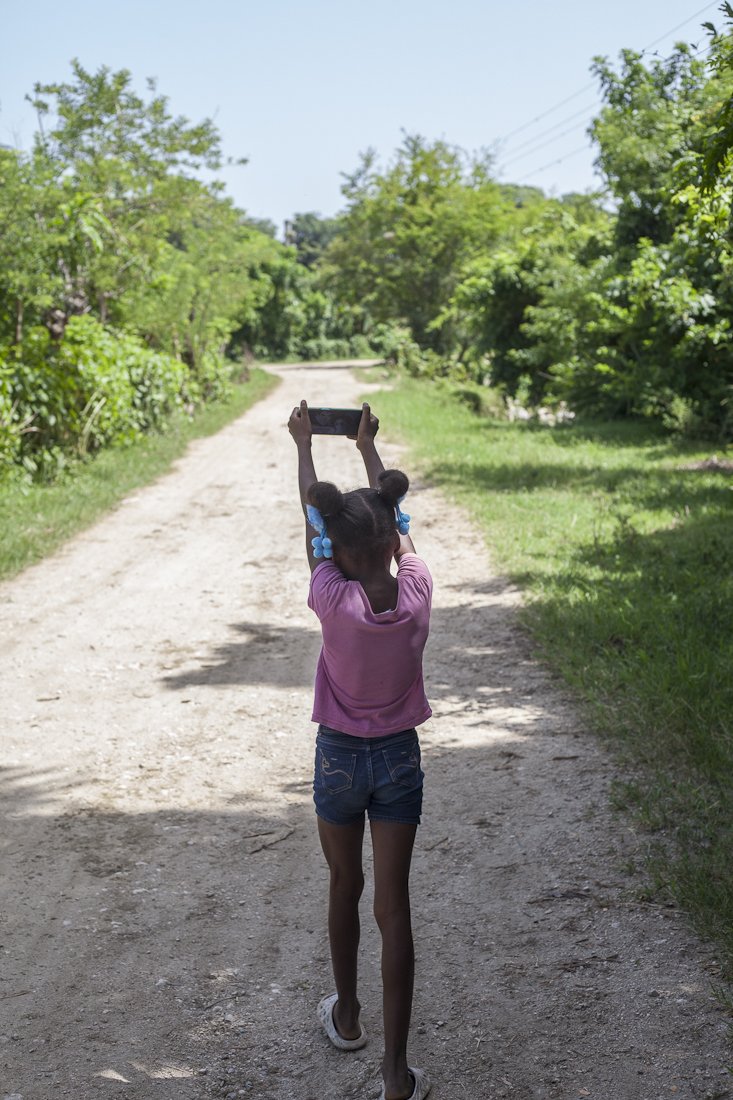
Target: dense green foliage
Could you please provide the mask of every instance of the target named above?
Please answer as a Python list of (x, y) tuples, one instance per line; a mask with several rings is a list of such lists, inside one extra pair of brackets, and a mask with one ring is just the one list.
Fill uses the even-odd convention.
[(538, 189), (497, 183), (489, 156), (468, 157), (446, 143), (408, 135), (391, 163), (380, 169), (370, 151), (344, 185), (345, 210), (335, 219), (301, 212), (288, 225), (285, 246), (274, 239), (272, 222), (255, 222), (223, 196), (220, 185), (201, 183), (196, 170), (222, 164), (219, 136), (210, 120), (197, 125), (172, 115), (152, 85), (147, 100), (134, 93), (128, 72), (89, 74), (75, 63), (72, 82), (34, 89), (41, 127), (30, 155), (0, 149), (0, 470), (47, 478), (71, 459), (163, 425), (174, 410), (226, 396), (232, 376), (253, 359), (315, 359), (384, 356), (414, 373), (487, 383), (529, 408), (561, 405), (597, 417), (648, 417), (668, 427), (726, 440), (733, 434), (732, 174), (733, 39), (712, 29), (711, 57), (699, 60), (683, 45), (647, 66), (639, 55), (625, 51), (618, 72), (601, 58), (594, 62), (605, 104), (591, 127), (605, 191), (548, 200)]
[(89, 74), (75, 63), (72, 83), (36, 87), (35, 105), (42, 124), (30, 155), (0, 149), (0, 475), (16, 472), (43, 478), (105, 444), (129, 442), (151, 428), (161, 429), (176, 410), (229, 396), (234, 363), (224, 357), (231, 333), (266, 294), (253, 271), (267, 256), (286, 250), (257, 229), (214, 186), (204, 187), (194, 176), (198, 166), (217, 167), (221, 162), (218, 135), (209, 121), (196, 126), (170, 116), (165, 99), (152, 91), (147, 102), (134, 93), (127, 72)]
[(323, 360), (343, 358), (369, 358), (389, 355), (394, 343), (391, 330), (365, 323), (364, 311), (338, 302), (322, 286), (318, 273), (312, 273), (304, 264), (296, 263), (284, 248), (282, 255), (263, 262), (256, 270), (263, 292), (257, 304), (233, 335), (231, 349), (243, 348), (261, 359), (280, 360)]
[(605, 104), (591, 127), (604, 186), (597, 195), (548, 200), (538, 192), (497, 185), (488, 160), (468, 161), (444, 143), (407, 138), (391, 167), (377, 172), (371, 154), (343, 189), (347, 203), (340, 229), (321, 264), (323, 283), (332, 289), (334, 300), (364, 312), (363, 330), (374, 319), (403, 330), (395, 356), (412, 374), (445, 375), (493, 384), (535, 406), (566, 402), (574, 411), (605, 417), (649, 417), (673, 430), (692, 431), (725, 441), (733, 435), (733, 299), (731, 295), (733, 160), (728, 147), (733, 143), (733, 38), (714, 32), (709, 60), (697, 58), (683, 43), (667, 58), (645, 63), (640, 55), (624, 50), (618, 72), (601, 58), (594, 63)]
[(733, 38), (711, 27), (711, 57), (699, 60), (681, 43), (669, 58), (646, 62), (625, 50), (618, 72), (601, 58), (594, 62), (605, 104), (591, 127), (604, 187), (599, 194), (548, 199), (537, 189), (497, 183), (489, 156), (468, 157), (446, 143), (408, 135), (391, 163), (380, 169), (371, 151), (344, 184), (345, 210), (335, 219), (301, 212), (288, 225), (285, 246), (275, 240), (273, 223), (252, 220), (223, 196), (220, 184), (203, 185), (196, 170), (222, 165), (219, 135), (210, 120), (195, 126), (170, 114), (166, 99), (150, 87), (147, 99), (135, 94), (128, 72), (88, 74), (75, 62), (70, 83), (35, 86), (40, 129), (30, 155), (0, 148), (0, 471), (47, 478), (71, 459), (163, 425), (175, 410), (226, 396), (233, 377), (251, 360), (384, 356), (415, 374), (446, 376), (497, 386), (505, 397), (532, 407), (565, 403), (575, 412), (605, 417), (634, 416), (726, 441), (733, 435), (733, 329), (731, 200), (733, 196)]
[[(729, 93), (718, 106), (713, 125), (706, 138), (704, 149), (703, 176), (703, 184), (706, 191), (713, 189), (728, 167), (730, 153), (733, 148), (733, 93)], [(713, 23), (707, 21), (704, 25), (712, 35), (711, 67), (715, 72), (723, 74), (733, 69), (733, 37), (724, 33), (720, 34)], [(733, 23), (733, 8), (728, 0), (724, 0), (720, 8), (727, 18), (729, 26)]]
[(174, 357), (150, 351), (139, 339), (124, 333), (113, 336), (110, 331), (87, 316), (71, 317), (59, 342), (53, 341), (44, 326), (31, 329), (22, 345), (22, 360), (12, 355), (0, 366), (0, 382), (6, 406), (15, 410), (18, 420), (6, 416), (4, 436), (5, 455), (31, 473), (52, 473), (67, 464), (71, 456), (81, 457), (103, 444), (127, 442), (148, 429), (162, 427), (187, 388), (188, 372)]
[(197, 126), (169, 114), (167, 101), (150, 86), (148, 99), (135, 94), (127, 71), (90, 74), (75, 62), (71, 82), (34, 88), (40, 127), (30, 155), (0, 148), (0, 479), (51, 477), (75, 459), (94, 453), (103, 445), (127, 443), (153, 428), (162, 429), (179, 408), (191, 413), (205, 402), (226, 398), (251, 357), (313, 357), (337, 354), (373, 354), (371, 347), (352, 323), (349, 312), (327, 299), (295, 249), (276, 242), (272, 222), (255, 222), (223, 196), (220, 184), (203, 185), (197, 175), (199, 167), (218, 168), (222, 162), (218, 132), (208, 120)]
[(442, 141), (430, 144), (417, 137), (407, 137), (393, 164), (382, 174), (375, 169), (373, 153), (365, 154), (361, 168), (348, 179), (343, 189), (347, 202), (340, 233), (328, 252), (339, 299), (365, 310), (378, 322), (404, 322), (417, 344), (443, 354), (449, 353), (460, 335), (450, 317), (443, 316), (460, 272), (473, 256), (492, 250), (507, 232), (527, 221), (521, 201), (522, 193), (537, 203), (542, 197), (537, 190), (503, 187), (492, 181), (489, 159), (468, 159)]
[[(389, 430), (411, 444), (422, 472), (464, 505), (483, 527), (497, 561), (527, 593), (524, 616), (547, 661), (584, 697), (596, 726), (620, 739), (635, 778), (617, 792), (618, 803), (633, 805), (652, 835), (654, 888), (694, 912), (702, 931), (721, 937), (733, 965), (733, 655), (733, 496), (730, 470), (711, 462), (694, 443), (646, 421), (581, 421), (552, 428), (535, 423), (511, 423), (472, 413), (455, 384), (405, 380), (391, 391), (369, 396)], [(643, 879), (630, 877), (629, 887), (644, 890)], [(630, 876), (645, 869), (623, 866)]]
[(311, 269), (315, 268), (323, 258), (324, 253), (328, 246), (339, 233), (342, 221), (338, 218), (323, 218), (313, 212), (296, 214), (287, 229), (286, 242), (295, 246), (297, 250), (298, 262)]
[(721, 78), (707, 76), (706, 65), (680, 46), (672, 57), (646, 68), (637, 55), (625, 52), (620, 75), (599, 61), (596, 65), (607, 103), (592, 128), (599, 147), (599, 163), (618, 210), (605, 229), (586, 226), (570, 234), (571, 247), (557, 253), (542, 273), (537, 301), (526, 309), (518, 343), (510, 354), (517, 376), (526, 371), (539, 392), (566, 399), (577, 409), (607, 416), (630, 414), (657, 416), (672, 426), (696, 426), (726, 437), (732, 433), (729, 403), (733, 378), (731, 347), (730, 244), (729, 240), (730, 188), (726, 178), (707, 197), (702, 193), (701, 173), (702, 150), (714, 106), (722, 95)]

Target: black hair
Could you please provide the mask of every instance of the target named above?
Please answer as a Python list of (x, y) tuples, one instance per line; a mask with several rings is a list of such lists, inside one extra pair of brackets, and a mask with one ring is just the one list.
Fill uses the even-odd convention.
[(378, 476), (378, 489), (364, 488), (342, 494), (336, 486), (329, 482), (314, 482), (306, 493), (308, 503), (318, 509), (325, 521), (328, 535), (332, 540), (337, 553), (341, 549), (354, 554), (372, 556), (388, 549), (397, 530), (394, 510), (400, 498), (405, 495), (409, 487), (409, 481), (406, 475), (398, 470), (385, 470)]

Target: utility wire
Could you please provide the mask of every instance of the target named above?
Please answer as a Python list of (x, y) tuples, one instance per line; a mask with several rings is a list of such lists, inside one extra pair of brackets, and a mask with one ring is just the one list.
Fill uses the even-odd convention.
[[(561, 133), (550, 138), (538, 146), (529, 149), (524, 152), (512, 157), (507, 161), (503, 162), (504, 168), (518, 160), (535, 153), (546, 146), (560, 139), (570, 133), (576, 130), (581, 123), (577, 123)], [(585, 121), (589, 121), (593, 118), (593, 114), (589, 114)]]
[[(566, 123), (575, 119), (580, 115), (585, 114), (590, 108), (587, 106), (567, 117), (545, 130), (517, 146), (512, 150), (507, 151), (513, 155), (527, 146), (533, 144), (540, 139)], [(593, 110), (598, 105), (594, 103)]]
[[(585, 108), (527, 140), (522, 143), (511, 152), (515, 153), (529, 145), (531, 147), (526, 152), (511, 156), (509, 160), (504, 162), (503, 168), (532, 153), (538, 151), (576, 129), (580, 123), (538, 145), (535, 143), (568, 121), (585, 112)], [(582, 94), (595, 85), (595, 81), (555, 105), (539, 116), (508, 134), (501, 142), (506, 142), (509, 138), (525, 130), (575, 98)], [(720, 0), (712, 0), (707, 5), (643, 48), (641, 52), (642, 56), (653, 47), (704, 13), (717, 4)], [(547, 168), (560, 163), (568, 157), (572, 156), (587, 146), (583, 146), (551, 163), (528, 174), (532, 175), (543, 171)], [(710, 48), (706, 45), (691, 56), (696, 57)]]
[[(526, 155), (539, 150), (552, 142), (565, 136), (582, 124), (580, 122), (538, 146), (535, 144), (544, 136), (551, 133), (567, 122), (573, 120), (586, 113), (589, 108), (586, 107), (557, 123), (517, 146), (512, 150), (507, 150), (512, 154), (509, 160), (501, 162), (504, 168)], [(692, 54), (692, 58), (698, 57), (709, 49), (709, 45), (707, 44)], [(529, 146), (533, 147), (528, 150), (527, 154), (518, 152)], [(589, 121), (594, 117), (591, 113), (583, 121)], [(600, 105), (595, 103), (593, 110)]]
[[(588, 148), (587, 144), (578, 147), (574, 150), (564, 155), (556, 160), (545, 165), (526, 174), (516, 182), (520, 183), (534, 175), (539, 174), (544, 171), (561, 163), (565, 160)], [(696, 57), (706, 51), (709, 47), (706, 45), (691, 56)], [(570, 132), (575, 127), (571, 127), (566, 133)], [(557, 135), (559, 137), (564, 135)]]
[[(501, 143), (506, 142), (512, 137), (545, 118), (552, 113), (596, 85), (595, 79), (576, 92), (569, 96), (528, 122), (522, 125), (500, 139)], [(714, 0), (684, 21), (667, 32), (642, 49), (642, 55), (647, 51), (684, 26), (704, 13), (717, 4), (720, 0)]]
[(521, 183), (532, 176), (540, 173), (559, 164), (582, 151), (587, 151), (588, 147), (586, 143), (572, 151), (564, 155), (556, 160), (545, 165), (526, 174), (517, 181), (517, 183)]
[(693, 15), (645, 47), (641, 52), (644, 53), (652, 47), (656, 45), (699, 16), (704, 13), (720, 1), (718, 0), (713, 0), (708, 4)]
[(563, 100), (529, 122), (524, 124), (508, 134), (503, 138), (498, 140), (503, 143), (513, 136), (521, 132), (530, 126), (546, 117), (553, 112), (566, 104), (596, 85), (596, 81), (594, 80), (575, 93)]

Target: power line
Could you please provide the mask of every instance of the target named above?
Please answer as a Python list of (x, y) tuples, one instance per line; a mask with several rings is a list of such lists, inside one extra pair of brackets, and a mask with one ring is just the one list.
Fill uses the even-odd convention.
[[(546, 135), (584, 112), (587, 108), (572, 115), (520, 144), (513, 152), (519, 155), (514, 155), (502, 165), (503, 170), (516, 161), (534, 153), (562, 138), (578, 127), (574, 126), (552, 137), (538, 145), (536, 143)], [(596, 83), (594, 82), (561, 101), (536, 118), (513, 131), (502, 140), (504, 141), (528, 128), (585, 92)], [(653, 47), (707, 11), (719, 1), (712, 0), (707, 5), (642, 49), (642, 56)], [(562, 162), (569, 157), (575, 155), (588, 146), (582, 146), (548, 164), (525, 175), (522, 179), (528, 178)], [(705, 46), (692, 55), (696, 57), (710, 47)], [(519, 153), (518, 150), (524, 149), (530, 146), (525, 152)]]
[(514, 150), (508, 150), (512, 155), (527, 146), (532, 144), (559, 127), (575, 119), (580, 115), (584, 114), (588, 111), (589, 107), (585, 107), (580, 110), (567, 117), (545, 130), (515, 147)]
[(543, 119), (553, 112), (579, 96), (591, 88), (595, 87), (596, 81), (594, 80), (578, 91), (552, 107), (531, 121), (524, 124), (513, 131), (500, 140), (501, 143), (509, 140), (509, 138), (524, 130), (535, 123)]
[[(595, 80), (551, 107), (530, 121), (522, 125), (500, 139), (501, 143), (506, 142), (512, 137), (545, 118), (558, 109), (595, 86)], [(642, 49), (642, 55), (654, 46), (704, 13), (717, 4), (720, 0), (713, 0), (711, 2), (684, 21), (667, 32)]]
[(582, 151), (587, 151), (589, 145), (585, 144), (553, 161), (547, 164), (526, 174), (516, 182), (520, 183), (529, 178), (559, 164)]
[[(578, 127), (574, 126), (550, 139), (538, 147), (530, 149), (516, 157), (513, 157), (502, 165), (502, 170), (512, 163), (516, 160), (521, 159), (526, 155), (530, 155), (535, 152), (561, 138), (574, 131)], [(532, 171), (519, 179), (520, 184), (524, 180), (549, 168), (561, 163), (565, 160), (583, 150), (588, 148), (588, 145), (584, 145), (577, 148), (571, 152), (548, 164)], [(697, 57), (708, 49), (707, 45), (691, 56)], [(593, 118), (592, 114), (589, 118)], [(562, 126), (562, 123), (557, 124)], [(576, 124), (581, 126), (581, 123)], [(550, 132), (545, 130), (545, 133)], [(538, 134), (538, 137), (543, 136)]]
[[(565, 154), (561, 157), (552, 162), (550, 162), (547, 164), (526, 174), (516, 182), (520, 183), (529, 178), (559, 164), (575, 155), (584, 150), (588, 149), (587, 143), (583, 145), (578, 147), (574, 150), (569, 153)], [(706, 45), (691, 56), (696, 57), (707, 50), (709, 47)], [(555, 136), (558, 139), (568, 133), (572, 132), (576, 127), (572, 127), (563, 134)], [(554, 138), (544, 144), (549, 144), (556, 139)], [(529, 152), (539, 151), (537, 150), (531, 150)], [(674, 33), (673, 31), (668, 33)], [(519, 158), (513, 158), (516, 159), (521, 159)], [(697, 13), (698, 15), (701, 13)]]
[[(503, 164), (504, 169), (510, 164), (519, 159), (522, 159), (527, 156), (532, 155), (547, 145), (552, 143), (560, 139), (570, 133), (576, 130), (581, 123), (577, 123), (561, 133), (550, 138), (538, 146), (527, 150), (525, 152), (511, 158)], [(588, 122), (593, 116), (592, 114), (586, 117)]]
[(713, 0), (693, 15), (664, 34), (644, 48), (641, 53), (644, 53), (652, 47), (656, 45), (699, 16), (717, 4), (720, 0)]
[[(515, 161), (540, 150), (546, 146), (574, 131), (584, 123), (578, 123), (559, 134), (536, 146), (536, 142), (563, 124), (584, 114), (588, 108), (584, 108), (577, 112), (516, 147), (513, 153), (524, 148), (528, 145), (532, 147), (525, 152), (516, 155), (512, 155), (509, 160), (501, 162), (502, 171)], [(698, 57), (709, 49), (709, 45), (707, 44), (692, 54), (692, 58)], [(593, 113), (586, 116), (585, 122), (593, 118)]]

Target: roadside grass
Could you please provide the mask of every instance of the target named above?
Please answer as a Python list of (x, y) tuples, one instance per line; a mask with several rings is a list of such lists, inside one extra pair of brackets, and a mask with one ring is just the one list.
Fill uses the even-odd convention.
[(64, 477), (53, 483), (31, 485), (21, 490), (16, 485), (0, 489), (0, 579), (8, 578), (53, 551), (71, 536), (90, 525), (132, 490), (147, 484), (169, 469), (172, 463), (184, 453), (190, 441), (213, 434), (243, 413), (279, 383), (279, 379), (263, 370), (254, 368), (248, 382), (236, 384), (231, 401), (208, 405), (191, 419), (182, 414), (172, 420), (166, 433), (147, 435), (130, 445), (102, 451), (90, 461), (77, 463)]
[[(629, 810), (650, 835), (645, 889), (658, 898), (670, 898), (692, 914), (697, 930), (722, 945), (725, 972), (733, 973), (733, 472), (679, 468), (710, 457), (715, 447), (684, 441), (640, 422), (578, 423), (549, 428), (531, 422), (511, 423), (475, 415), (449, 387), (404, 379), (392, 390), (369, 395), (389, 435), (408, 442), (420, 469), (450, 497), (465, 506), (484, 531), (498, 563), (526, 593), (523, 617), (548, 663), (581, 695), (595, 728), (613, 737), (628, 767), (628, 780), (614, 789), (616, 807)], [(454, 537), (460, 553), (460, 531)]]

